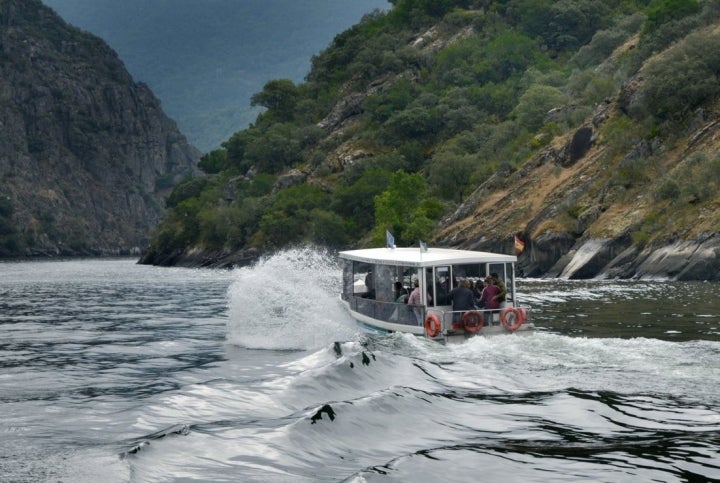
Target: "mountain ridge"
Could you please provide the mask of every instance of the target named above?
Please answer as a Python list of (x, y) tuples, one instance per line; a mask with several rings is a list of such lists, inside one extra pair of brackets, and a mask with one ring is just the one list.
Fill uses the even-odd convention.
[(139, 254), (149, 242), (149, 232), (158, 222), (164, 210), (164, 199), (174, 184), (196, 173), (200, 153), (188, 143), (175, 124), (163, 113), (159, 102), (146, 85), (134, 82), (115, 53), (100, 39), (69, 25), (38, 0), (1, 0), (0, 5), (0, 72), (0, 118), (3, 128), (0, 132), (0, 257)]

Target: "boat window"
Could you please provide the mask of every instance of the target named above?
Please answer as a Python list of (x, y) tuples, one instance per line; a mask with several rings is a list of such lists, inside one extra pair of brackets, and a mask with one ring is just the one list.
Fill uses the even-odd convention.
[(353, 262), (349, 260), (342, 260), (343, 278), (343, 290), (342, 295), (344, 300), (349, 300), (354, 294), (354, 287), (353, 266)]
[(509, 263), (505, 266), (505, 281), (507, 289), (507, 302), (515, 302), (514, 290), (515, 286), (515, 282), (514, 265)]
[(451, 266), (439, 266), (434, 268), (434, 275), (433, 272), (433, 268), (428, 268), (426, 276), (430, 292), (433, 297), (433, 301), (427, 305), (436, 306), (448, 305), (449, 299), (449, 293), (451, 289)]
[(413, 291), (413, 280), (417, 278), (417, 269), (411, 267), (395, 266), (393, 268), (392, 283), (394, 302), (401, 302)]
[(352, 291), (355, 296), (360, 296), (366, 298), (375, 298), (375, 274), (373, 271), (373, 265), (365, 262), (353, 262), (352, 276), (353, 282), (353, 289)]
[(476, 263), (472, 264), (452, 265), (452, 286), (453, 288), (457, 286), (459, 280), (468, 279), (474, 284), (484, 279), (488, 275), (487, 264), (483, 263)]
[(396, 276), (396, 267), (387, 265), (375, 265), (375, 299), (379, 301), (388, 302), (394, 302), (395, 298), (394, 294), (395, 292), (394, 284)]

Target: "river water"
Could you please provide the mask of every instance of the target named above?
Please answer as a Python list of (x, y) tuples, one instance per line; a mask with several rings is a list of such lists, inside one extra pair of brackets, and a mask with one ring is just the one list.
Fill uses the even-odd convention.
[(328, 256), (312, 250), (285, 251), (253, 267), (231, 270), (161, 268), (136, 265), (134, 259), (0, 263), (0, 481), (7, 482), (361, 482), (704, 481), (720, 479), (720, 284), (655, 281), (598, 281), (518, 280), (518, 290), (540, 329), (535, 335), (476, 338), (462, 344), (445, 346), (407, 335), (369, 336), (358, 331), (338, 302), (341, 272)]

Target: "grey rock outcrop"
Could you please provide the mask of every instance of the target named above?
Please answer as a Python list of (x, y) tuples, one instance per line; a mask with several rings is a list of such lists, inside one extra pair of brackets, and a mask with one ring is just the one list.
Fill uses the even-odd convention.
[(138, 254), (148, 244), (150, 231), (158, 222), (164, 210), (164, 198), (175, 183), (196, 172), (200, 153), (190, 145), (171, 120), (163, 112), (159, 102), (145, 84), (135, 83), (117, 56), (103, 41), (69, 25), (38, 0), (0, 0), (0, 256), (91, 254), (95, 255)]

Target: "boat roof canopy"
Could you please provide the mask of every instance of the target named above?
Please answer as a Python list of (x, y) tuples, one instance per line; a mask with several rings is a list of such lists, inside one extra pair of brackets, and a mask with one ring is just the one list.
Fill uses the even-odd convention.
[(340, 258), (355, 261), (364, 262), (377, 265), (394, 265), (424, 267), (451, 264), (451, 265), (477, 263), (505, 263), (518, 261), (516, 256), (487, 252), (462, 250), (443, 248), (429, 248), (422, 253), (418, 247), (407, 247), (403, 248), (376, 248), (345, 251), (339, 252)]

